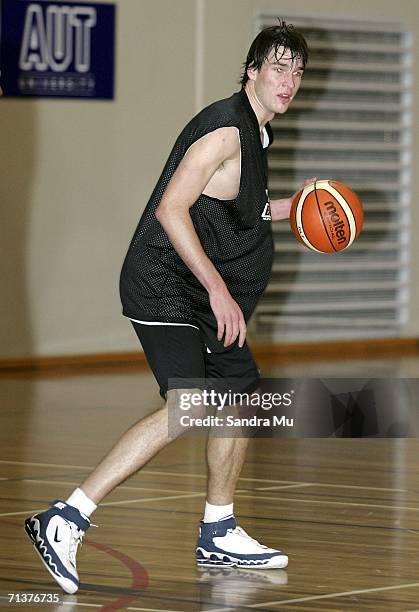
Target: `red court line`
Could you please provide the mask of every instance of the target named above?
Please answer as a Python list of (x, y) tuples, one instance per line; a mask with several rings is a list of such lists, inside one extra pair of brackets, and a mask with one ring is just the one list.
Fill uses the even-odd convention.
[[(84, 543), (105, 553), (113, 557), (119, 561), (129, 569), (132, 576), (132, 580), (130, 588), (135, 589), (146, 589), (149, 583), (148, 574), (144, 567), (134, 559), (107, 545), (98, 543), (85, 539)], [(123, 609), (129, 604), (138, 599), (138, 594), (131, 596), (125, 596), (115, 601), (100, 608), (100, 612), (108, 612)]]
[[(83, 543), (99, 550), (115, 558), (128, 568), (131, 572), (132, 580), (130, 588), (135, 589), (147, 589), (149, 582), (148, 572), (139, 562), (119, 551), (107, 545), (97, 543), (84, 538)], [(108, 604), (101, 608), (99, 612), (108, 612), (122, 609), (138, 598), (138, 594), (130, 596), (125, 596), (116, 600), (112, 603)], [(22, 527), (23, 523), (15, 521), (5, 521), (16, 526)]]

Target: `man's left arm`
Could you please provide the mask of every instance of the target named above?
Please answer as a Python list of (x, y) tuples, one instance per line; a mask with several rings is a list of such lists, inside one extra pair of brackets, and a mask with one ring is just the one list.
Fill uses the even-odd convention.
[(272, 221), (277, 221), (289, 218), (290, 214), (290, 210), (292, 201), (292, 198), (286, 198), (284, 199), (270, 200), (270, 205), (271, 215)]
[(292, 202), (297, 193), (303, 188), (317, 180), (317, 178), (313, 177), (304, 181), (302, 187), (294, 193), (291, 197), (282, 199), (270, 200), (270, 205), (271, 215), (272, 221), (278, 221), (284, 219), (288, 219), (290, 215), (290, 210)]

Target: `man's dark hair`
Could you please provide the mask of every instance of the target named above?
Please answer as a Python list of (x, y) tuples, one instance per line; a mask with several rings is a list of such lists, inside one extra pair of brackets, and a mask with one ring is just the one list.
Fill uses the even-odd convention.
[(307, 43), (303, 35), (295, 29), (293, 25), (287, 24), (283, 20), (279, 20), (279, 25), (266, 28), (261, 31), (253, 41), (244, 64), (244, 70), (240, 81), (243, 88), (249, 79), (247, 72), (248, 68), (252, 68), (260, 70), (264, 62), (268, 57), (272, 50), (274, 50), (276, 57), (279, 58), (279, 47), (289, 50), (293, 60), (296, 56), (301, 59), (304, 69), (308, 60), (308, 48)]

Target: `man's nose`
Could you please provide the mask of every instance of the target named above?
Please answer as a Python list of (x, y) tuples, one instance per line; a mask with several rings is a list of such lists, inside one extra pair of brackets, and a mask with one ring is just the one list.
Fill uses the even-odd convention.
[(295, 78), (294, 74), (290, 71), (289, 72), (285, 72), (283, 76), (283, 82), (288, 86), (291, 88), (294, 88), (295, 82)]

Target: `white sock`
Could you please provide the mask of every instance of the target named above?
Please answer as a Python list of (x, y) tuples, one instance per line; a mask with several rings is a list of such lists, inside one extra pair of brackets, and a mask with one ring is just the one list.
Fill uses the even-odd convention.
[(66, 501), (66, 503), (76, 508), (84, 515), (88, 517), (96, 510), (97, 506), (80, 488), (76, 488), (70, 496)]
[(226, 505), (212, 505), (206, 501), (205, 508), (205, 512), (203, 520), (204, 523), (208, 523), (215, 522), (219, 521), (233, 515), (233, 503)]

